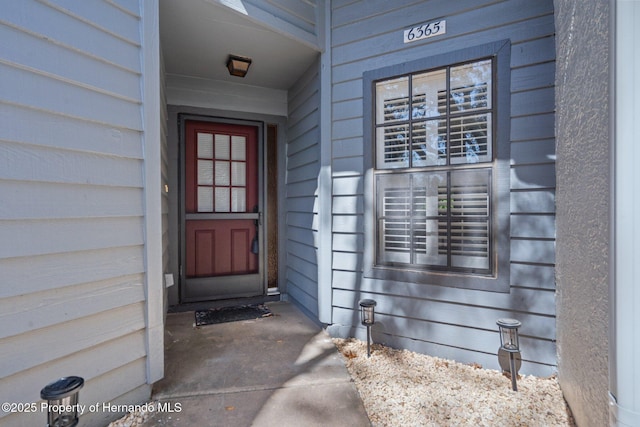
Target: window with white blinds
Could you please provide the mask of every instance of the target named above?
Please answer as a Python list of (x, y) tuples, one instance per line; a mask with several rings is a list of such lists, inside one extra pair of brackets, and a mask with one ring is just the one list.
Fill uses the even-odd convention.
[(492, 119), (493, 113), (492, 90), (492, 60), (487, 60), (376, 82), (376, 169), (389, 169), (487, 162), (492, 160)]
[(376, 208), (376, 265), (488, 274), (492, 272), (492, 204), (493, 122), (495, 113), (493, 98), (493, 59), (475, 61), (382, 80), (375, 82), (375, 161), (374, 176)]

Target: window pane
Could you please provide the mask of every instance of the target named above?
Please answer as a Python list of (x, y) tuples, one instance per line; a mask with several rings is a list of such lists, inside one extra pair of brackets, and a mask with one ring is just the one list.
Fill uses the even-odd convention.
[(446, 140), (447, 136), (446, 131), (446, 120), (431, 120), (423, 122), (415, 122), (412, 126), (412, 166), (416, 167), (440, 165), (446, 164), (446, 159), (447, 145)]
[(230, 159), (230, 139), (229, 135), (215, 134), (215, 159)]
[(452, 262), (452, 267), (458, 267), (480, 269), (489, 269), (488, 245), (487, 240), (488, 232), (488, 225), (486, 221), (461, 220), (452, 224), (451, 248)]
[(213, 135), (205, 133), (197, 133), (197, 158), (213, 159)]
[(197, 181), (198, 185), (213, 185), (213, 161), (207, 160), (197, 160)]
[(409, 129), (408, 125), (397, 125), (395, 126), (381, 127), (376, 130), (376, 141), (377, 169), (383, 169), (409, 167)]
[(485, 60), (451, 68), (450, 87), (450, 105), (451, 113), (464, 112), (491, 108), (492, 104), (491, 95), (492, 79), (491, 64), (491, 60)]
[(231, 185), (230, 176), (230, 163), (225, 161), (215, 161), (215, 186), (227, 186)]
[[(442, 241), (446, 242), (447, 237), (446, 224), (446, 200), (447, 174), (443, 173), (426, 173), (414, 174), (412, 178), (413, 194), (412, 200), (413, 206), (413, 217), (414, 263), (425, 266), (447, 266), (447, 252), (441, 249)], [(443, 195), (442, 188), (445, 191)]]
[(417, 219), (414, 223), (414, 227), (415, 263), (424, 266), (447, 266), (447, 252), (441, 249), (443, 241), (446, 244), (446, 232), (443, 236), (442, 225), (446, 227), (446, 223), (441, 220), (437, 220)]
[(490, 212), (489, 207), (490, 191), (490, 170), (485, 169), (469, 171), (456, 171), (451, 173), (451, 188), (450, 199), (451, 221), (451, 237), (450, 248), (453, 267), (459, 267), (481, 269), (489, 269)]
[(232, 160), (246, 160), (246, 138), (243, 136), (232, 136), (232, 140), (231, 157)]
[(232, 188), (231, 193), (231, 212), (246, 212), (246, 193), (245, 188)]
[(382, 124), (409, 119), (409, 109), (408, 76), (400, 78), (377, 83), (376, 86), (376, 124)]
[[(437, 217), (442, 215), (446, 215), (446, 202), (447, 176), (445, 172), (437, 172), (433, 173), (417, 173), (413, 175), (412, 180), (413, 191), (412, 195), (413, 215), (417, 217)], [(445, 193), (442, 193), (443, 188)]]
[(213, 212), (213, 187), (198, 187), (197, 192), (197, 206), (198, 212)]
[(242, 162), (232, 162), (231, 167), (231, 185), (236, 186), (246, 186), (246, 163)]
[(477, 170), (457, 171), (451, 172), (451, 196), (450, 207), (452, 215), (473, 216), (479, 216), (488, 217), (490, 213), (489, 210), (489, 201), (490, 169), (479, 169)]
[(382, 201), (382, 209), (385, 217), (406, 217), (410, 215), (411, 197), (410, 189), (406, 187), (395, 188), (393, 187), (388, 187), (383, 190)]
[(380, 264), (398, 263), (409, 264), (411, 259), (410, 240), (410, 219), (383, 219), (379, 221), (378, 236), (379, 245), (378, 260)]
[(491, 115), (488, 113), (476, 115), (458, 117), (450, 119), (450, 139), (449, 143), (450, 157), (451, 164), (475, 163), (491, 161)]
[(409, 263), (411, 259), (410, 245), (411, 241), (410, 219), (411, 205), (410, 178), (408, 174), (399, 175), (383, 175), (377, 177), (376, 193), (378, 194), (378, 228), (377, 233), (378, 263), (384, 264), (393, 263)]
[(378, 203), (377, 208), (377, 213), (379, 217), (408, 217), (411, 212), (410, 174), (386, 174), (377, 176), (376, 194), (378, 195), (377, 199)]
[(219, 187), (215, 189), (215, 212), (230, 212), (230, 188)]
[(412, 82), (413, 101), (412, 110), (412, 118), (416, 119), (439, 116), (446, 113), (441, 107), (443, 102), (440, 99), (446, 90), (446, 70), (443, 69), (414, 76)]

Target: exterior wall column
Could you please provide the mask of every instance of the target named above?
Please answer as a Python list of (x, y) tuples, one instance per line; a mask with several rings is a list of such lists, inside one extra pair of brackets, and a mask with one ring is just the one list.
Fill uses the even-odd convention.
[(320, 42), (323, 48), (320, 61), (320, 85), (321, 89), (320, 128), (320, 169), (318, 187), (318, 273), (318, 321), (328, 324), (332, 322), (332, 174), (331, 170), (332, 136), (332, 107), (331, 98), (332, 94), (331, 61), (331, 0), (327, 0), (318, 6), (319, 21), (318, 28), (322, 38)]
[(554, 0), (556, 36), (556, 148), (557, 156), (556, 179), (556, 333), (558, 356), (558, 381), (579, 426), (603, 426), (609, 423), (609, 358), (611, 258), (612, 200), (611, 190), (613, 145), (610, 141), (611, 133), (611, 106), (612, 91), (611, 48), (613, 35), (611, 2), (577, 2), (573, 0)]
[(146, 337), (147, 361), (147, 383), (151, 384), (164, 377), (164, 291), (162, 255), (162, 224), (161, 201), (162, 190), (161, 169), (160, 102), (160, 61), (159, 30), (159, 7), (157, 1), (142, 0), (142, 77), (143, 103), (141, 108), (143, 121), (144, 179), (145, 245), (144, 249), (145, 255)]

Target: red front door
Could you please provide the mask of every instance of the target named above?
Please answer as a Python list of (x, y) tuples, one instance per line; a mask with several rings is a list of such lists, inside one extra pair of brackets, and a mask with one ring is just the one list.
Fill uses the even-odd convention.
[(263, 293), (261, 281), (257, 239), (260, 231), (258, 169), (258, 129), (254, 126), (194, 121), (185, 121), (185, 186), (184, 193), (185, 285), (182, 290), (182, 298), (184, 302), (259, 295)]

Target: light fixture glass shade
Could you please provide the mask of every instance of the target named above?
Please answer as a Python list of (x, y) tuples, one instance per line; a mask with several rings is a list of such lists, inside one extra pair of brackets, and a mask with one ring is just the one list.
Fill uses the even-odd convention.
[(515, 319), (499, 319), (497, 322), (500, 332), (501, 348), (508, 352), (519, 352), (519, 338), (518, 329), (521, 325), (521, 322)]
[(84, 386), (84, 379), (76, 376), (62, 377), (58, 380), (49, 384), (42, 389), (40, 394), (42, 399), (48, 400), (47, 423), (48, 426), (64, 427), (73, 427), (77, 425), (79, 421), (78, 412), (78, 404), (79, 390)]
[(367, 326), (373, 325), (375, 322), (375, 311), (376, 301), (371, 299), (364, 299), (359, 302), (361, 309), (361, 321), (362, 325)]
[(251, 58), (234, 55), (229, 55), (229, 57), (226, 64), (230, 74), (234, 76), (245, 77), (252, 62)]

